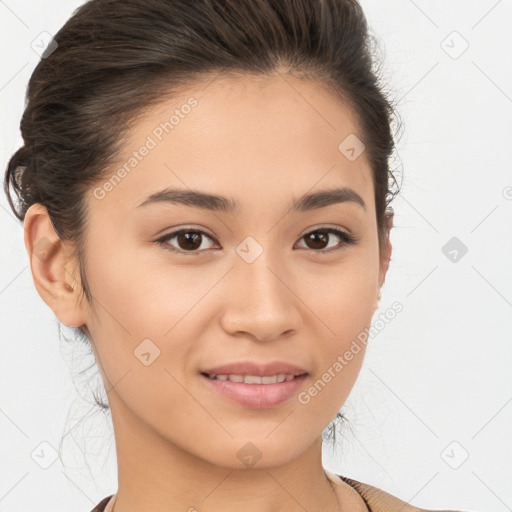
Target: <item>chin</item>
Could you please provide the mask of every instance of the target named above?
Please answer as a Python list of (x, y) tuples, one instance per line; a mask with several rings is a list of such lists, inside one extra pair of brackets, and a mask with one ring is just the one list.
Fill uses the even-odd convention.
[[(215, 451), (202, 456), (213, 464), (230, 469), (265, 469), (285, 465), (293, 460), (310, 447), (314, 440), (309, 442), (305, 439), (297, 439), (287, 434), (285, 430), (279, 434), (279, 427), (275, 423), (271, 430), (256, 433), (253, 437), (247, 431), (241, 436), (231, 438), (215, 445)], [(300, 434), (300, 428), (294, 431)], [(267, 435), (274, 429), (273, 433)]]

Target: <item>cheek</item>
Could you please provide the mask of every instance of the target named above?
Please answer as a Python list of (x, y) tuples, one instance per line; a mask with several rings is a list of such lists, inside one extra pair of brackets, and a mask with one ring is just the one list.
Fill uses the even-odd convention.
[(168, 390), (162, 393), (169, 396), (176, 385), (169, 372), (181, 381), (184, 363), (189, 360), (190, 353), (194, 348), (194, 342), (200, 334), (200, 325), (204, 310), (201, 300), (215, 284), (223, 272), (217, 269), (209, 271), (191, 270), (179, 265), (160, 255), (156, 259), (153, 249), (144, 252), (134, 247), (124, 246), (121, 240), (116, 240), (112, 237), (108, 245), (98, 240), (91, 242), (90, 247), (102, 247), (96, 251), (92, 250), (88, 256), (88, 279), (94, 299), (94, 312), (90, 313), (87, 324), (97, 350), (107, 379), (113, 385), (122, 379), (124, 384), (119, 386), (135, 401), (140, 397), (142, 407), (147, 399), (142, 396), (154, 389)]
[(350, 253), (345, 260), (334, 266), (325, 266), (319, 265), (317, 269), (304, 272), (302, 277), (296, 282), (300, 284), (299, 294), (318, 317), (318, 321), (324, 323), (325, 340), (329, 343), (330, 338), (336, 344), (336, 339), (346, 340), (347, 337), (355, 336), (369, 324), (373, 315), (375, 303), (378, 293), (378, 260), (375, 256), (373, 251), (361, 251)]
[(134, 250), (130, 247), (125, 247), (112, 233), (109, 235), (97, 236), (89, 242), (90, 251), (87, 256), (87, 277), (93, 298), (93, 311), (89, 312), (87, 325), (100, 356), (101, 362), (111, 383), (115, 383), (129, 370), (133, 369), (134, 363), (141, 363), (134, 357), (134, 350), (144, 339), (153, 337), (156, 333), (151, 330), (152, 321), (146, 314), (152, 303), (148, 290), (148, 278), (147, 269), (134, 258)]
[[(173, 324), (174, 317), (184, 313), (187, 302), (186, 295), (191, 293), (179, 268), (171, 269), (169, 265), (162, 265), (163, 257), (158, 263), (146, 257), (141, 257), (147, 254), (151, 255), (158, 249), (146, 248), (142, 249), (135, 244), (130, 244), (112, 234), (107, 244), (99, 240), (90, 242), (91, 247), (99, 246), (98, 250), (92, 249), (88, 255), (88, 279), (92, 293), (96, 301), (95, 307), (102, 330), (111, 329), (119, 333), (122, 338), (136, 339), (154, 336), (162, 336), (162, 329), (168, 330)], [(176, 315), (169, 314), (175, 309)], [(96, 321), (94, 315), (91, 321)]]
[(309, 290), (307, 302), (316, 315), (311, 317), (311, 322), (316, 322), (319, 343), (317, 355), (316, 377), (321, 380), (320, 387), (324, 384), (328, 389), (326, 393), (319, 393), (319, 399), (325, 402), (323, 407), (332, 407), (329, 402), (341, 407), (357, 378), (363, 361), (369, 328), (374, 312), (375, 303), (378, 293), (378, 261), (369, 250), (366, 254), (361, 251), (358, 258), (350, 258), (336, 269), (332, 268), (315, 274), (314, 279), (304, 283), (303, 296)]

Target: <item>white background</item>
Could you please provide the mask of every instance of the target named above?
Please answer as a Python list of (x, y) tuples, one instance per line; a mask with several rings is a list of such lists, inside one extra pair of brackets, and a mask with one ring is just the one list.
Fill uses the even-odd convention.
[[(398, 105), (404, 127), (399, 149), (402, 192), (394, 203), (393, 257), (381, 300), (381, 312), (398, 299), (405, 309), (371, 340), (362, 373), (343, 411), (348, 417), (336, 455), (324, 444), (324, 466), (331, 471), (380, 487), (419, 507), (492, 512), (512, 511), (512, 371), (512, 142), (512, 2), (508, 0), (453, 1), (365, 0), (361, 2), (385, 56), (384, 78)], [(117, 490), (115, 451), (109, 417), (94, 411), (90, 383), (100, 383), (94, 367), (81, 377), (75, 374), (93, 362), (82, 349), (73, 356), (74, 343), (59, 339), (57, 319), (35, 291), (23, 241), (23, 228), (0, 195), (1, 260), (0, 281), (0, 393), (0, 511), (89, 511), (101, 498)], [(38, 58), (30, 43), (44, 30), (53, 35), (81, 2), (68, 0), (37, 2), (0, 0), (2, 64), (0, 77), (1, 129), (0, 143), (2, 168), (21, 143), (18, 126), (23, 109), (25, 87)], [(469, 248), (457, 262), (450, 261), (441, 249), (454, 236)], [(35, 462), (39, 453), (51, 458), (52, 446), (56, 451), (64, 433), (63, 457), (44, 469)], [(466, 40), (470, 46), (458, 57)], [(88, 453), (85, 461), (77, 444)]]

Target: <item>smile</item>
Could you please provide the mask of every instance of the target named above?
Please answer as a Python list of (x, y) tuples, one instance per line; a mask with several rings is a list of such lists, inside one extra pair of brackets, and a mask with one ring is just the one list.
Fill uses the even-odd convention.
[(271, 376), (240, 375), (234, 374), (227, 375), (223, 375), (207, 374), (209, 378), (213, 379), (224, 380), (228, 380), (232, 382), (244, 383), (249, 384), (271, 384), (280, 383), (286, 381), (290, 381), (294, 379), (295, 375), (291, 374), (279, 374)]
[(211, 391), (225, 399), (235, 402), (244, 407), (255, 409), (269, 409), (277, 406), (290, 399), (300, 391), (308, 377), (307, 373), (298, 375), (288, 374), (280, 374), (269, 376), (263, 376), (228, 374), (216, 374), (201, 373), (201, 377), (203, 381)]

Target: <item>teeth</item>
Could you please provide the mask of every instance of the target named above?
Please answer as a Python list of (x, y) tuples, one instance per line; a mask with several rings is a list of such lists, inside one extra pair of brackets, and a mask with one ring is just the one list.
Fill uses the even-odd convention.
[(270, 376), (265, 376), (239, 375), (234, 374), (226, 375), (220, 375), (208, 374), (209, 378), (213, 379), (224, 380), (229, 380), (233, 382), (243, 383), (250, 384), (269, 384), (280, 383), (286, 381), (290, 381), (294, 379), (294, 374), (281, 374)]

